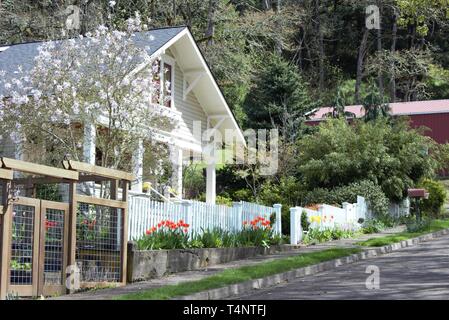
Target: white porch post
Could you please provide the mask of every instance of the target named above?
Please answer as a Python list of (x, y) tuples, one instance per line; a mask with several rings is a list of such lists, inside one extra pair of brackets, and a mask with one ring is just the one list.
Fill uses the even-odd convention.
[(135, 175), (136, 179), (137, 180), (132, 181), (131, 186), (131, 190), (137, 192), (142, 192), (143, 184), (143, 165), (144, 151), (143, 140), (139, 138), (136, 149), (133, 153), (132, 158), (133, 174)]
[[(96, 128), (94, 124), (90, 123), (84, 123), (83, 144), (83, 161), (90, 164), (95, 165), (96, 161)], [(85, 191), (88, 195), (95, 195), (95, 182), (86, 182), (84, 185)]]
[(206, 202), (211, 204), (215, 204), (216, 202), (216, 165), (214, 160), (213, 162), (207, 165), (206, 174)]
[(84, 162), (94, 165), (95, 165), (96, 145), (96, 130), (95, 125), (86, 123), (84, 126), (83, 148), (83, 157)]
[(170, 156), (173, 169), (172, 182), (172, 187), (176, 193), (178, 197), (182, 199), (183, 197), (183, 150), (180, 148), (176, 146), (170, 146)]

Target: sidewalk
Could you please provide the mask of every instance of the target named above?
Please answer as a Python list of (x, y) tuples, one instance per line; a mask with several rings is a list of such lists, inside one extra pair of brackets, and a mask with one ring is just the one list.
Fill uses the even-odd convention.
[(66, 295), (48, 299), (63, 300), (109, 300), (121, 295), (143, 291), (167, 285), (177, 284), (182, 282), (199, 280), (227, 269), (251, 265), (255, 265), (268, 262), (276, 259), (283, 258), (309, 252), (325, 250), (331, 248), (339, 247), (346, 248), (354, 247), (355, 243), (361, 241), (373, 238), (381, 237), (403, 231), (405, 227), (400, 225), (399, 227), (388, 229), (380, 233), (363, 235), (356, 238), (348, 239), (343, 239), (314, 245), (302, 247), (293, 251), (283, 252), (271, 255), (254, 257), (244, 260), (239, 260), (202, 269), (173, 274), (159, 279), (155, 279), (131, 284), (121, 287), (94, 290), (70, 295)]

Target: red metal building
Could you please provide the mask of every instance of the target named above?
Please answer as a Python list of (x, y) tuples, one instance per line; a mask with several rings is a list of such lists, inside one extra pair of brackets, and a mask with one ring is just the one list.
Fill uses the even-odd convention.
[[(426, 131), (425, 135), (429, 136), (439, 143), (449, 143), (449, 99), (444, 100), (437, 100), (423, 101), (392, 103), (390, 103), (391, 113), (394, 116), (409, 116), (412, 127), (419, 127), (424, 126), (430, 129)], [(310, 125), (316, 125), (327, 119), (326, 114), (332, 112), (332, 108), (326, 107), (318, 109), (313, 115), (312, 114), (307, 122)], [(353, 105), (345, 107), (345, 110), (354, 114), (358, 118), (363, 116), (364, 112), (362, 105)]]

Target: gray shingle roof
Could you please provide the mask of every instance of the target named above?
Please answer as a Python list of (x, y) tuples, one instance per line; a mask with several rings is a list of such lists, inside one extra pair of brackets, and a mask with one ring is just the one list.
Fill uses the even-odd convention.
[[(1, 82), (13, 77), (13, 73), (21, 66), (25, 72), (31, 70), (34, 64), (34, 59), (38, 53), (38, 49), (42, 42), (33, 42), (31, 43), (27, 43), (12, 45), (4, 51), (0, 51), (0, 71), (5, 71), (5, 76), (0, 81), (0, 95), (5, 94), (3, 86)], [(144, 48), (148, 46), (150, 47), (149, 54), (151, 55), (162, 47), (187, 27), (170, 27), (168, 28), (154, 29), (149, 31), (136, 33), (135, 40), (136, 46)]]

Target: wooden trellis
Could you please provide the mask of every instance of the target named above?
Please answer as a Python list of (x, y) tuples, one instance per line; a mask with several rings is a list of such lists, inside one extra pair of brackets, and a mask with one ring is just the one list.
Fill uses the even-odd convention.
[[(131, 174), (120, 171), (69, 160), (62, 161), (63, 168), (56, 168), (8, 158), (0, 158), (0, 298), (4, 299), (9, 294), (24, 296), (30, 296), (64, 294), (78, 287), (89, 287), (107, 284), (121, 285), (126, 283), (127, 227), (127, 201), (129, 184), (135, 178)], [(37, 190), (41, 185), (67, 185), (66, 201), (57, 201), (39, 198)], [(78, 187), (88, 183), (92, 186), (93, 192), (89, 195), (80, 194)], [(95, 188), (97, 184), (108, 185), (108, 194), (97, 195)], [(17, 172), (29, 174), (19, 179)]]

